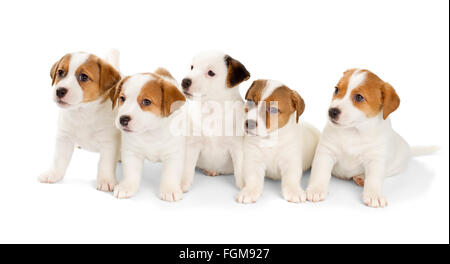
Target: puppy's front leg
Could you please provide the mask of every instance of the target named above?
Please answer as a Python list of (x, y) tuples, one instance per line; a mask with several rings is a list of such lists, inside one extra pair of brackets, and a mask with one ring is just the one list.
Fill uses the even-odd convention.
[(109, 191), (107, 192), (113, 191), (115, 186), (117, 185), (116, 172), (116, 167), (118, 159), (118, 143), (110, 143), (110, 146), (104, 146), (100, 151), (100, 158), (98, 166), (97, 183), (97, 190), (104, 191)]
[(243, 142), (238, 141), (242, 144), (237, 143), (233, 145), (230, 151), (231, 158), (233, 163), (234, 173), (236, 186), (240, 189), (244, 188), (245, 182), (242, 174), (243, 160)]
[(335, 163), (335, 159), (333, 155), (329, 152), (320, 148), (316, 152), (315, 157), (312, 164), (311, 174), (308, 186), (306, 191), (307, 199), (312, 202), (316, 202), (321, 201), (325, 199), (328, 193), (328, 187), (331, 176), (332, 171)]
[(119, 198), (128, 198), (132, 196), (138, 192), (143, 166), (144, 158), (143, 156), (128, 150), (122, 150), (122, 160), (123, 174), (123, 178), (119, 184), (115, 186), (114, 191), (114, 197)]
[(377, 208), (379, 207), (383, 207), (387, 206), (387, 200), (382, 194), (382, 185), (384, 180), (385, 174), (385, 162), (382, 160), (373, 160), (365, 164), (366, 173), (364, 185), (363, 198), (364, 203), (368, 206)]
[(193, 144), (191, 145), (187, 145), (186, 148), (185, 152), (184, 169), (183, 176), (182, 174), (181, 187), (183, 192), (187, 192), (191, 187), (193, 183), (195, 172), (195, 170), (198, 159), (200, 152), (200, 148)]
[(52, 168), (51, 168), (39, 176), (38, 180), (42, 183), (54, 183), (60, 181), (64, 176), (67, 168), (69, 164), (73, 153), (74, 147), (74, 142), (68, 136), (62, 135), (58, 135), (56, 141), (55, 151), (53, 164)]
[(280, 164), (281, 170), (281, 176), (282, 192), (284, 197), (287, 201), (297, 203), (306, 201), (306, 194), (301, 187), (300, 183), (303, 171), (302, 170), (302, 162), (295, 159), (296, 160), (285, 161)]
[(183, 192), (181, 188), (181, 181), (183, 170), (182, 166), (179, 164), (183, 164), (184, 156), (185, 155), (181, 155), (177, 157), (170, 157), (164, 160), (163, 161), (163, 165), (161, 182), (160, 187), (160, 198), (163, 200), (172, 202), (181, 200)]
[(261, 195), (263, 191), (265, 174), (265, 166), (259, 163), (253, 159), (244, 160), (242, 171), (245, 183), (245, 185), (239, 193), (236, 198), (237, 202), (246, 204), (250, 203), (254, 203), (258, 200)]

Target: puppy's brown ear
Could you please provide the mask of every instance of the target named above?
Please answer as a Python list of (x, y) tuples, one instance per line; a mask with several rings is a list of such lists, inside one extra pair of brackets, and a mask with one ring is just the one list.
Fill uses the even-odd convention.
[(383, 100), (383, 104), (382, 108), (383, 112), (383, 119), (385, 119), (400, 106), (400, 99), (393, 87), (388, 83), (384, 83), (384, 84), (381, 89)]
[(166, 117), (183, 106), (186, 100), (185, 96), (178, 90), (176, 86), (168, 81), (164, 80), (161, 80), (162, 97), (161, 104), (161, 110), (162, 116)]
[(303, 99), (295, 90), (291, 90), (291, 98), (294, 108), (296, 112), (296, 122), (298, 123), (299, 118), (302, 114), (303, 113), (305, 108), (305, 104)]
[(247, 100), (249, 99), (253, 99), (258, 96), (255, 95), (261, 95), (262, 88), (263, 89), (266, 85), (267, 81), (262, 79), (258, 79), (258, 80), (253, 81), (252, 85), (249, 88), (245, 96), (246, 101)]
[(224, 57), (226, 65), (228, 68), (228, 72), (226, 80), (227, 84), (227, 87), (231, 88), (234, 87), (242, 82), (247, 80), (250, 78), (250, 74), (247, 70), (243, 64), (238, 61), (227, 55)]
[(163, 68), (160, 67), (155, 70), (155, 74), (157, 74), (161, 76), (163, 76), (170, 79), (175, 80), (175, 79), (170, 73), (167, 69)]
[[(116, 105), (123, 86), (124, 82), (130, 78), (130, 76), (126, 76), (121, 80), (114, 86), (110, 89), (108, 93), (107, 93), (112, 102), (112, 109), (114, 109)], [(108, 99), (106, 98), (105, 98), (106, 100)]]
[(121, 77), (119, 72), (111, 65), (105, 61), (99, 58), (98, 58), (97, 62), (99, 66), (100, 72), (100, 77), (99, 84), (100, 94), (104, 94), (105, 93), (111, 89), (120, 81)]

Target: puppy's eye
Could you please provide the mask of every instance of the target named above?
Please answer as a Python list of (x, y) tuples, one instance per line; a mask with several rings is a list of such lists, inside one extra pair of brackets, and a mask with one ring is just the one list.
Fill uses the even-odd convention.
[(124, 96), (120, 96), (119, 99), (122, 103), (125, 102), (126, 98)]
[(272, 114), (277, 114), (279, 111), (279, 109), (275, 107), (269, 107), (268, 110), (269, 113)]
[(192, 64), (190, 68), (192, 71), (194, 67)]
[(79, 75), (79, 80), (82, 82), (86, 82), (90, 79), (89, 78), (86, 74), (83, 73)]
[(210, 70), (209, 72), (208, 70), (208, 75), (212, 77), (216, 75), (215, 74), (214, 72)]
[(365, 100), (363, 96), (359, 94), (357, 94), (354, 96), (354, 100), (357, 102), (363, 102)]
[(153, 103), (148, 99), (143, 99), (141, 103), (143, 106), (149, 106)]
[(61, 69), (57, 71), (57, 73), (59, 77), (63, 77), (65, 73), (64, 70)]
[(339, 93), (339, 89), (340, 88), (336, 87), (335, 88), (334, 94), (337, 95)]

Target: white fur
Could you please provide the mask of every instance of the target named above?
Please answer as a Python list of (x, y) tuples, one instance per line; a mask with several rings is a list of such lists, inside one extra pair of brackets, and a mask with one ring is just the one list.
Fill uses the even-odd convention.
[[(310, 125), (299, 120), (299, 123), (296, 122), (296, 112), (294, 112), (285, 126), (270, 133), (266, 132), (265, 122), (258, 121), (258, 127), (264, 127), (256, 133), (250, 134), (246, 134), (244, 138), (244, 149), (243, 174), (245, 186), (237, 196), (237, 201), (241, 203), (254, 203), (262, 194), (265, 176), (282, 181), (282, 192), (285, 199), (291, 202), (304, 202), (306, 199), (306, 195), (300, 185), (301, 178), (304, 171), (310, 168), (318, 141), (320, 134), (318, 130)], [(269, 80), (262, 94), (262, 101), (273, 93), (274, 90), (282, 85), (281, 83)], [(249, 115), (249, 118), (254, 118), (254, 113)], [(252, 108), (254, 112), (260, 106)]]
[[(155, 162), (163, 162), (163, 167), (160, 188), (160, 198), (167, 201), (179, 201), (182, 197), (182, 191), (180, 185), (183, 172), (183, 166), (185, 150), (185, 137), (182, 135), (175, 136), (171, 131), (171, 123), (180, 115), (184, 115), (184, 107), (174, 112), (167, 117), (161, 117), (149, 112), (143, 111), (138, 104), (137, 98), (143, 85), (155, 77), (149, 75), (137, 74), (131, 77), (123, 84), (122, 89), (127, 100), (119, 108), (116, 120), (116, 126), (122, 130), (122, 148), (123, 180), (118, 184), (114, 190), (114, 196), (117, 198), (127, 198), (132, 196), (138, 191), (142, 173), (143, 163), (145, 159)], [(120, 124), (119, 120), (122, 115), (128, 115), (132, 118), (126, 131)]]
[(104, 191), (112, 191), (117, 182), (115, 174), (117, 160), (118, 160), (120, 133), (114, 126), (114, 114), (110, 100), (103, 102), (103, 98), (87, 103), (82, 103), (83, 92), (77, 81), (75, 74), (76, 69), (88, 58), (89, 54), (85, 53), (72, 53), (71, 56), (67, 76), (60, 81), (54, 84), (54, 92), (59, 87), (64, 87), (68, 89), (68, 92), (64, 99), (70, 105), (62, 107), (59, 113), (57, 137), (53, 164), (49, 170), (39, 176), (39, 181), (45, 183), (52, 183), (60, 181), (64, 176), (67, 168), (70, 162), (75, 145), (79, 146), (84, 149), (100, 153), (100, 158), (98, 166), (97, 181), (97, 189)]
[(387, 205), (387, 200), (382, 193), (382, 184), (385, 177), (397, 174), (405, 168), (411, 155), (411, 149), (405, 140), (392, 129), (390, 118), (384, 120), (381, 111), (377, 116), (370, 118), (352, 104), (349, 94), (365, 81), (366, 74), (355, 71), (349, 82), (349, 86), (343, 99), (331, 102), (331, 107), (337, 107), (342, 111), (336, 125), (329, 121), (325, 127), (319, 142), (313, 163), (310, 181), (307, 190), (307, 199), (314, 202), (324, 200), (328, 192), (328, 186), (331, 175), (341, 178), (350, 179), (355, 176), (365, 175), (363, 200), (366, 205), (373, 207), (383, 207)]
[[(242, 122), (244, 114), (243, 109), (243, 100), (239, 92), (239, 85), (232, 88), (227, 87), (226, 80), (228, 70), (224, 59), (226, 55), (220, 52), (206, 52), (194, 57), (192, 62), (193, 68), (186, 77), (192, 79), (192, 84), (188, 92), (195, 96), (189, 98), (192, 111), (190, 111), (191, 130), (187, 140), (185, 170), (182, 183), (182, 187), (184, 191), (188, 190), (192, 184), (195, 171), (195, 166), (211, 173), (214, 176), (220, 174), (235, 174), (237, 186), (242, 187), (243, 181), (241, 176), (242, 150), (243, 133), (238, 131), (242, 128)], [(234, 106), (237, 121), (228, 119), (232, 113), (232, 106)], [(208, 76), (208, 70), (212, 70), (216, 75), (213, 77)], [(238, 127), (237, 131), (229, 127)]]

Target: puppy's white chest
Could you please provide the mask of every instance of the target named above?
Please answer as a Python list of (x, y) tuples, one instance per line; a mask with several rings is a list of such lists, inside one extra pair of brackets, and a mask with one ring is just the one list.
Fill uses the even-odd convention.
[(200, 142), (201, 146), (201, 149), (198, 161), (198, 167), (216, 172), (223, 173), (233, 173), (233, 166), (229, 150), (231, 143), (226, 137), (216, 137), (202, 137)]
[(336, 146), (336, 162), (333, 171), (334, 175), (340, 178), (350, 178), (364, 173), (363, 160), (364, 153), (367, 148), (367, 144), (366, 140), (362, 138), (357, 135), (351, 135), (351, 134), (341, 138), (335, 142)]
[(100, 115), (91, 115), (67, 113), (62, 113), (59, 122), (59, 128), (61, 132), (71, 137), (75, 144), (79, 145), (82, 149), (95, 152), (99, 152), (102, 144), (117, 140), (119, 133), (115, 128), (113, 124), (113, 112), (109, 114), (103, 113), (97, 113)]

